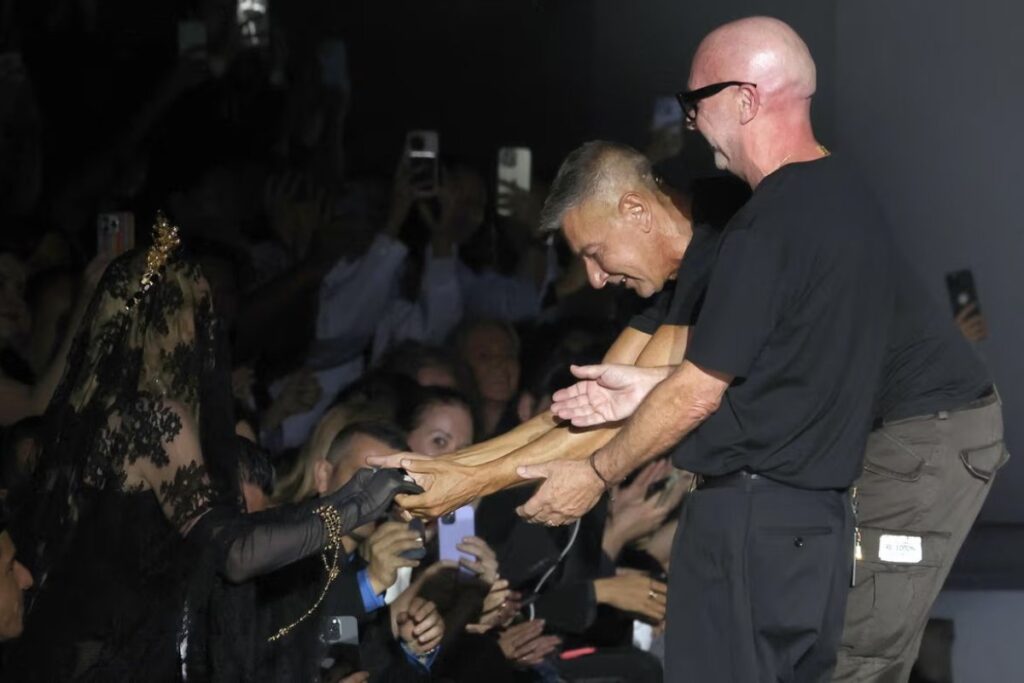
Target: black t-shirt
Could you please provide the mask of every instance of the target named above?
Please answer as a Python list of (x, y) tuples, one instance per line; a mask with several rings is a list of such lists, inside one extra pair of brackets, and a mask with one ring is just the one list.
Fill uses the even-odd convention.
[[(892, 277), (894, 285), (894, 303), (882, 376), (873, 413), (875, 419), (895, 420), (955, 409), (977, 398), (991, 387), (992, 381), (989, 373), (957, 329), (946, 310), (930, 295), (910, 264), (893, 247), (892, 258)], [(721, 230), (705, 225), (694, 227), (694, 237), (684, 256), (673, 287), (667, 288), (658, 295), (653, 304), (630, 320), (630, 326), (647, 334), (653, 334), (661, 324), (692, 326), (697, 322), (715, 260)]]
[(629, 326), (652, 336), (661, 324), (688, 326), (695, 324), (700, 312), (714, 263), (721, 231), (707, 225), (694, 225), (692, 239), (685, 252), (673, 285), (661, 291), (650, 306), (630, 319)]
[(721, 236), (702, 307), (686, 356), (700, 368), (726, 373), (734, 377), (719, 409), (678, 446), (673, 456), (676, 466), (706, 475), (720, 475), (746, 468), (795, 486), (812, 489), (846, 489), (859, 474), (877, 387), (882, 371), (892, 300), (891, 248), (880, 211), (867, 189), (835, 157), (785, 166), (763, 180), (745, 207), (735, 216)]
[(977, 398), (991, 387), (992, 381), (988, 372), (954, 324), (948, 311), (932, 298), (911, 266), (898, 254), (894, 254), (894, 276), (896, 283), (894, 313), (875, 417), (893, 420), (954, 409)]

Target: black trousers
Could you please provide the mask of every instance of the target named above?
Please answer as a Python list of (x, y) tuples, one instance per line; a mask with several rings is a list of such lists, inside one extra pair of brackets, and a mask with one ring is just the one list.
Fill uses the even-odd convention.
[(673, 548), (669, 578), (665, 681), (672, 682), (731, 683), (828, 681), (835, 664), (847, 595), (851, 580), (853, 549), (853, 517), (847, 492), (801, 490), (759, 478), (735, 486), (698, 489), (686, 498)]

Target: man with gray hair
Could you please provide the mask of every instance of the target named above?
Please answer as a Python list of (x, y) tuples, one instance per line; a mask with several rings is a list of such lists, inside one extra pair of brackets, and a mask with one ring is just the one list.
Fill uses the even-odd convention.
[[(659, 184), (646, 157), (629, 146), (607, 141), (588, 142), (567, 156), (554, 182), (541, 219), (548, 231), (564, 229), (571, 246), (585, 263), (590, 284), (597, 289), (612, 284), (628, 287), (648, 298), (673, 280), (686, 254), (687, 264), (712, 256), (706, 230), (694, 229), (688, 204)], [(618, 425), (583, 432), (555, 419), (548, 410), (509, 432), (460, 452), (428, 460), (409, 453), (367, 460), (373, 466), (402, 467), (426, 488), (424, 494), (401, 498), (398, 502), (410, 512), (429, 517), (437, 517), (477, 498), (522, 483), (518, 467), (541, 464), (561, 458), (584, 458), (608, 442), (618, 430)], [(687, 338), (686, 325), (668, 324), (653, 327), (637, 324), (624, 330), (605, 354), (604, 362), (653, 369), (681, 362)], [(696, 266), (686, 273), (706, 272)]]
[[(810, 102), (815, 90), (815, 68), (807, 47), (791, 28), (778, 20), (756, 17), (727, 24), (705, 37), (694, 58), (688, 91), (679, 95), (688, 125), (700, 131), (711, 145), (717, 166), (740, 177), (755, 191), (750, 201), (731, 221), (718, 243), (702, 306), (681, 366), (630, 374), (635, 402), (600, 402), (591, 385), (608, 383), (602, 372), (557, 397), (555, 413), (583, 426), (630, 417), (618, 434), (587, 460), (562, 461), (518, 468), (521, 476), (546, 480), (520, 513), (534, 521), (559, 524), (580, 516), (611, 486), (641, 464), (672, 448), (675, 465), (699, 474), (699, 485), (686, 501), (673, 554), (669, 594), (666, 673), (669, 680), (732, 681), (816, 681), (829, 677), (835, 665), (854, 553), (854, 520), (849, 488), (859, 474), (884, 357), (892, 307), (890, 249), (880, 211), (861, 181), (817, 142), (810, 124)], [(559, 212), (566, 239), (587, 262), (591, 283), (619, 282), (649, 296), (670, 252), (645, 267), (629, 256), (659, 228), (623, 197), (615, 204), (599, 192)]]

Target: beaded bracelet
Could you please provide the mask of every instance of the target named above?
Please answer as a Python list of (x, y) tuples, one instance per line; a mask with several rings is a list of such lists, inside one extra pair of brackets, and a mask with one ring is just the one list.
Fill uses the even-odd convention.
[[(322, 506), (315, 509), (314, 513), (319, 515), (324, 525), (326, 540), (323, 550), (322, 558), (327, 576), (323, 589), (313, 605), (302, 615), (292, 623), (278, 630), (275, 634), (268, 638), (268, 642), (274, 642), (282, 638), (289, 633), (302, 622), (313, 615), (325, 598), (330, 586), (340, 574), (339, 563), (343, 535), (343, 525), (340, 513), (333, 506)], [(327, 557), (333, 553), (330, 561)]]

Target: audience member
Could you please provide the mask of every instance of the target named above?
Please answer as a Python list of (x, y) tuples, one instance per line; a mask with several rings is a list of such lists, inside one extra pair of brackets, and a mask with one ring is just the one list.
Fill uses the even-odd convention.
[[(107, 256), (100, 256), (93, 260), (86, 269), (79, 288), (76, 302), (62, 342), (41, 374), (33, 381), (17, 381), (0, 367), (0, 425), (8, 426), (25, 417), (42, 414), (51, 398), (63, 373), (67, 356), (76, 330), (85, 313), (93, 291), (108, 262)], [(29, 334), (31, 327), (27, 305), (24, 298), (26, 279), (24, 264), (11, 252), (2, 252), (0, 256), (0, 340), (0, 351), (6, 351), (16, 343), (18, 337)]]
[(474, 419), (471, 405), (464, 396), (453, 390), (442, 387), (424, 387), (414, 392), (400, 406), (395, 420), (407, 431), (409, 448), (414, 452), (424, 455), (435, 456), (450, 453), (467, 447), (474, 442)]
[(379, 368), (385, 372), (406, 376), (422, 386), (439, 386), (456, 390), (467, 396), (476, 395), (475, 383), (469, 367), (446, 348), (427, 346), (417, 342), (407, 341), (395, 347), (385, 356), (380, 359)]
[(4, 431), (0, 453), (0, 490), (5, 491), (13, 490), (30, 481), (37, 463), (42, 433), (42, 417), (32, 416), (21, 420)]
[[(0, 504), (0, 642), (17, 638), (23, 631), (24, 593), (32, 587), (33, 579), (28, 569), (18, 561), (16, 548), (13, 539), (7, 529), (7, 514)], [(2, 663), (0, 663), (0, 672), (2, 672)]]
[(510, 324), (493, 320), (470, 321), (464, 323), (456, 330), (454, 341), (457, 351), (472, 371), (479, 392), (482, 427), (482, 436), (487, 437), (504, 431), (516, 425), (514, 400), (519, 389), (520, 373), (520, 344), (518, 335)]

